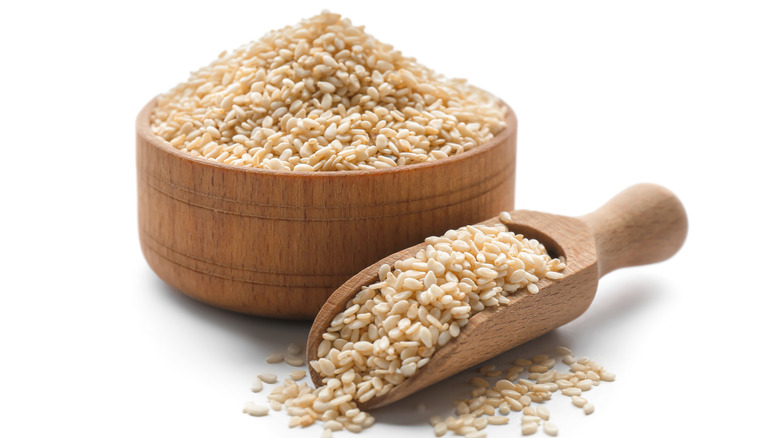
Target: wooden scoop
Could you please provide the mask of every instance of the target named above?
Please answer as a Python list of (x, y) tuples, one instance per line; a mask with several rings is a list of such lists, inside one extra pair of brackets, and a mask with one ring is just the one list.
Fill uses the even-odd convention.
[[(510, 303), (486, 309), (471, 317), (458, 336), (434, 353), (427, 365), (383, 396), (374, 398), (360, 405), (363, 410), (384, 406), (572, 321), (586, 310), (594, 298), (600, 276), (619, 268), (660, 262), (674, 255), (682, 245), (687, 233), (687, 218), (681, 202), (668, 189), (652, 184), (639, 184), (625, 190), (596, 211), (577, 218), (524, 210), (510, 212), (511, 223), (506, 224), (510, 231), (541, 241), (552, 257), (565, 256), (566, 262), (563, 278), (556, 280), (543, 279), (537, 284), (540, 291), (532, 296), (523, 291), (508, 296)], [(359, 272), (333, 293), (317, 315), (308, 338), (307, 357), (309, 361), (317, 359), (317, 347), (335, 315), (345, 310), (346, 304), (363, 287), (378, 281), (379, 266), (413, 256), (427, 244), (423, 243), (387, 257)], [(322, 377), (310, 367), (310, 372), (315, 385), (322, 385)], [(499, 223), (498, 217), (481, 223), (491, 225)]]

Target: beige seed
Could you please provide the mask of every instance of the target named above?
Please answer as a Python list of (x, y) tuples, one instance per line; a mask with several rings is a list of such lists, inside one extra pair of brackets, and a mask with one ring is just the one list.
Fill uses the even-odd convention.
[(280, 363), (284, 361), (284, 354), (282, 353), (273, 353), (266, 358), (266, 362), (270, 364)]
[(472, 377), (469, 382), (473, 385), (488, 388), (490, 387), (490, 384), (485, 380), (479, 377)]
[(521, 411), (525, 408), (522, 402), (518, 400), (511, 398), (504, 398), (507, 403), (510, 409), (514, 411)]
[(586, 399), (582, 397), (578, 396), (574, 396), (573, 398), (572, 396), (572, 404), (573, 404), (577, 407), (581, 408), (585, 406), (588, 403)]
[(331, 342), (328, 340), (324, 340), (320, 342), (320, 343), (317, 350), (317, 356), (320, 358), (324, 357), (327, 354), (331, 347)]
[(373, 344), (369, 342), (365, 341), (361, 341), (354, 343), (354, 344), (353, 348), (357, 351), (363, 354), (368, 354), (372, 352), (373, 350)]
[(306, 375), (306, 371), (304, 370), (294, 370), (289, 373), (291, 379), (297, 381), (302, 379), (307, 376)]
[(429, 329), (425, 327), (421, 327), (423, 328), (420, 328), (420, 341), (427, 347), (432, 347), (433, 343), (432, 337), (431, 333)]
[(287, 353), (292, 355), (296, 355), (302, 353), (304, 348), (300, 345), (296, 343), (291, 343), (287, 348)]
[(361, 425), (357, 424), (346, 424), (345, 427), (347, 430), (353, 433), (360, 433), (363, 429), (363, 427)]
[(575, 372), (584, 372), (589, 370), (589, 367), (583, 364), (577, 363), (573, 363), (575, 364), (571, 364), (570, 369)]
[(251, 416), (259, 417), (267, 415), (269, 410), (267, 406), (259, 405), (253, 402), (247, 402), (244, 407), (243, 412)]
[(336, 88), (332, 83), (322, 81), (317, 83), (317, 86), (325, 93), (332, 93), (336, 91)]
[(329, 420), (324, 422), (323, 427), (332, 431), (340, 431), (343, 429), (343, 425), (339, 422), (334, 420)]
[(523, 436), (532, 435), (536, 433), (538, 428), (538, 427), (537, 423), (533, 422), (529, 423), (522, 424), (521, 428), (521, 432)]
[(275, 374), (271, 373), (261, 373), (256, 377), (259, 379), (263, 382), (265, 383), (272, 384), (277, 382), (277, 377)]
[(477, 432), (477, 429), (472, 426), (464, 425), (456, 429), (456, 433), (460, 435), (464, 435), (464, 436), (474, 432)]
[(519, 400), (522, 395), (518, 392), (513, 390), (506, 389), (508, 390), (502, 390), (501, 393), (503, 396)]
[(509, 423), (509, 417), (501, 416), (491, 416), (487, 417), (488, 424), (495, 425), (504, 425)]
[(615, 374), (611, 372), (605, 371), (603, 371), (599, 373), (602, 381), (611, 382), (615, 380)]
[(261, 392), (263, 388), (263, 383), (259, 378), (255, 378), (253, 382), (250, 387), (251, 391), (255, 393)]
[(531, 423), (532, 422), (537, 424), (541, 422), (541, 418), (537, 416), (529, 415), (524, 415), (521, 419), (521, 424)]
[(538, 416), (542, 419), (546, 421), (550, 419), (550, 413), (549, 409), (543, 406), (540, 406), (536, 408), (536, 412)]
[(543, 423), (543, 430), (547, 435), (552, 436), (557, 436), (558, 434), (558, 427), (554, 424), (547, 421)]
[(595, 405), (594, 407), (593, 403), (586, 403), (583, 407), (583, 412), (587, 415), (589, 415), (593, 413), (595, 409)]
[(285, 362), (289, 365), (298, 367), (303, 366), (305, 365), (305, 361), (303, 358), (291, 356), (290, 357), (289, 355), (284, 357)]
[(576, 385), (577, 388), (583, 391), (588, 391), (592, 388), (593, 382), (589, 379), (586, 379), (579, 381)]
[(597, 384), (597, 382), (601, 379), (598, 373), (595, 372), (591, 370), (590, 370), (586, 372), (586, 378), (590, 379), (591, 380), (593, 384)]
[[(574, 387), (574, 384), (569, 381), (570, 380), (560, 379), (555, 382), (559, 389), (563, 390)], [(573, 395), (577, 395), (579, 394), (575, 394)]]
[(318, 361), (319, 365), (321, 368), (321, 373), (325, 375), (326, 376), (330, 376), (334, 375), (336, 368), (334, 364), (328, 359), (323, 358)]

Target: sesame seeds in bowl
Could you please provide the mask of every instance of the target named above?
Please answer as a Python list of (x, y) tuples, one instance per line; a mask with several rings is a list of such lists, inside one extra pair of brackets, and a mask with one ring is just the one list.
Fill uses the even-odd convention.
[(258, 40), (223, 55), (209, 65), (193, 73), (189, 79), (159, 97), (150, 118), (152, 132), (180, 151), (191, 156), (238, 167), (298, 172), (347, 171), (386, 169), (445, 159), (469, 151), (491, 140), (506, 127), (507, 108), (499, 99), (461, 80), (445, 78), (364, 32), (363, 28), (336, 14), (324, 12), (296, 25), (270, 32)]
[(337, 14), (325, 13), (270, 33), (256, 41), (219, 56), (213, 63), (192, 73), (190, 78), (147, 104), (136, 119), (139, 227), (143, 253), (158, 276), (176, 289), (206, 303), (244, 313), (287, 318), (313, 318), (332, 291), (366, 265), (430, 236), (513, 209), (517, 121), (512, 109), (497, 98), (461, 80), (447, 79), (376, 39)]

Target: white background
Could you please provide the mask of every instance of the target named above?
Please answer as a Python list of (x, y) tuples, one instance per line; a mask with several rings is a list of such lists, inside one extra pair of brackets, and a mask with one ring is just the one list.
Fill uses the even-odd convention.
[[(506, 358), (541, 352), (562, 343), (616, 371), (618, 379), (587, 394), (597, 408), (588, 418), (563, 399), (550, 404), (561, 437), (664, 436), (770, 436), (777, 433), (778, 361), (778, 209), (780, 121), (780, 11), (776, 2), (733, 1), (575, 2), (341, 2), (158, 2), (4, 2), (0, 9), (0, 122), (3, 160), (0, 247), (0, 437), (78, 436), (319, 437), (320, 428), (288, 430), (286, 417), (251, 418), (241, 413), (243, 401), (265, 399), (248, 391), (250, 380), (266, 367), (265, 355), (306, 337), (309, 324), (248, 317), (210, 308), (174, 292), (154, 275), (140, 253), (136, 226), (134, 118), (143, 105), (219, 54), (328, 7), (365, 26), (369, 32), (448, 76), (464, 77), (504, 98), (518, 114), (519, 168), (516, 207), (573, 215), (586, 213), (632, 183), (647, 181), (665, 185), (680, 196), (689, 214), (690, 232), (683, 250), (667, 263), (615, 272), (604, 278), (592, 307), (580, 319), (539, 340), (511, 352)], [(431, 414), (451, 414), (451, 400), (466, 393), (457, 377), (376, 414), (379, 423), (364, 436), (434, 436), (425, 419)], [(490, 426), (489, 437), (520, 436), (518, 416), (509, 426)], [(422, 400), (429, 411), (416, 412)]]

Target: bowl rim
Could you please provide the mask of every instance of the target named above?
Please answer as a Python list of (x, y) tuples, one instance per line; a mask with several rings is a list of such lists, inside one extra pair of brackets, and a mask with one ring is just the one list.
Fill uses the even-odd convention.
[(399, 173), (423, 171), (432, 167), (453, 164), (487, 152), (499, 146), (516, 133), (517, 129), (517, 118), (512, 108), (504, 100), (498, 100), (506, 109), (506, 126), (494, 137), (487, 142), (460, 154), (452, 155), (442, 159), (395, 167), (367, 170), (363, 169), (357, 170), (298, 172), (287, 170), (277, 170), (226, 164), (192, 156), (183, 152), (155, 134), (151, 132), (150, 116), (158, 97), (154, 96), (141, 110), (136, 119), (136, 133), (159, 150), (190, 162), (196, 165), (212, 166), (220, 169), (237, 171), (245, 173), (287, 178), (345, 178), (374, 175), (390, 175)]

